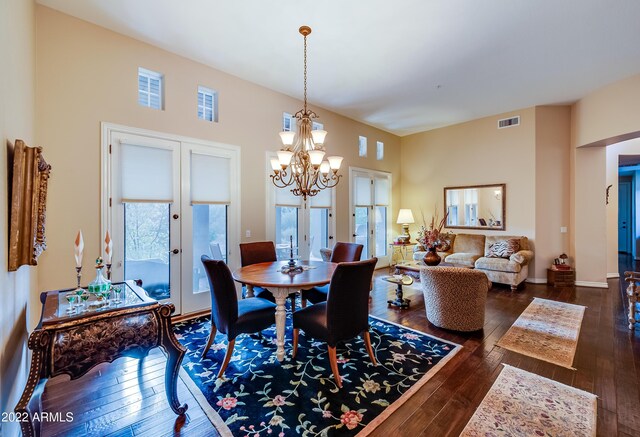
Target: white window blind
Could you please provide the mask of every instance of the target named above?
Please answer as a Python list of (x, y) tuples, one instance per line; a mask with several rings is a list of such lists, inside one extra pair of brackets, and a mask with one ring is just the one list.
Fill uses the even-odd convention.
[(447, 190), (447, 205), (449, 206), (453, 206), (458, 204), (459, 203), (457, 190)]
[(390, 188), (389, 179), (385, 177), (376, 177), (374, 181), (375, 205), (380, 206), (385, 206), (389, 205), (390, 201)]
[(149, 70), (143, 68), (139, 68), (138, 77), (138, 89), (139, 93), (138, 100), (140, 105), (156, 109), (163, 109), (163, 104), (162, 87), (163, 76), (159, 73)]
[(478, 190), (476, 189), (465, 189), (464, 192), (464, 196), (465, 204), (477, 204), (478, 202)]
[(310, 207), (315, 208), (330, 208), (332, 203), (331, 193), (331, 189), (324, 189), (314, 196), (310, 198)]
[(216, 122), (218, 121), (217, 106), (217, 92), (211, 89), (202, 86), (198, 86), (198, 118), (207, 121)]
[(371, 206), (372, 204), (371, 181), (369, 177), (356, 175), (355, 178), (355, 206)]
[(231, 194), (230, 183), (230, 159), (227, 158), (195, 153), (191, 153), (191, 197), (192, 203), (226, 204), (230, 203)]
[(285, 188), (280, 188), (274, 187), (276, 193), (275, 198), (275, 202), (276, 206), (286, 206), (301, 207), (301, 202), (302, 196), (294, 196), (289, 187)]
[(172, 151), (167, 149), (134, 145), (122, 143), (120, 150), (121, 197), (123, 201), (140, 201), (173, 202), (174, 198), (172, 179), (173, 175)]

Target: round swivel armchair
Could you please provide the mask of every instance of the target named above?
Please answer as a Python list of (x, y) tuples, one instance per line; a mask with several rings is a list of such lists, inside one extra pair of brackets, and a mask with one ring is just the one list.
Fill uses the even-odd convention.
[(466, 332), (479, 330), (483, 328), (485, 316), (485, 307), (487, 296), (491, 283), (483, 272), (471, 269), (451, 267), (427, 267), (420, 270), (420, 276), (427, 318), (435, 326), (446, 329)]

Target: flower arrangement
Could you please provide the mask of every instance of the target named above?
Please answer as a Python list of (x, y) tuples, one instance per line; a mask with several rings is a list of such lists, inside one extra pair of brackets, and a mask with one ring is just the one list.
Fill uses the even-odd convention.
[(430, 250), (440, 245), (444, 239), (445, 239), (449, 236), (450, 232), (441, 232), (446, 222), (448, 216), (448, 212), (444, 214), (444, 217), (440, 220), (438, 220), (438, 213), (436, 208), (434, 216), (432, 216), (428, 226), (423, 212), (422, 214), (422, 224), (418, 233), (417, 241), (425, 247)]

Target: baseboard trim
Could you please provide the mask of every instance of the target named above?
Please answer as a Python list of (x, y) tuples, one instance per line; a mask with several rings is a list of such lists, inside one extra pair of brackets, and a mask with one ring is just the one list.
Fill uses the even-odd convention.
[(601, 282), (581, 281), (576, 281), (574, 285), (582, 287), (599, 288), (608, 288), (608, 283), (606, 282)]
[(617, 273), (607, 273), (607, 279), (612, 279), (619, 278), (620, 276), (620, 274), (616, 272)]
[(528, 283), (539, 284), (545, 284), (547, 283), (547, 279), (545, 278), (528, 278), (524, 281)]

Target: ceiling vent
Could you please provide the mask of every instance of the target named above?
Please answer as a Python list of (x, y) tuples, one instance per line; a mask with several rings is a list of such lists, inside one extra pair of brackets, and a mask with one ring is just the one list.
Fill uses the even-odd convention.
[(498, 123), (498, 129), (506, 128), (511, 127), (518, 126), (520, 123), (520, 116), (515, 116), (508, 118), (499, 120)]

